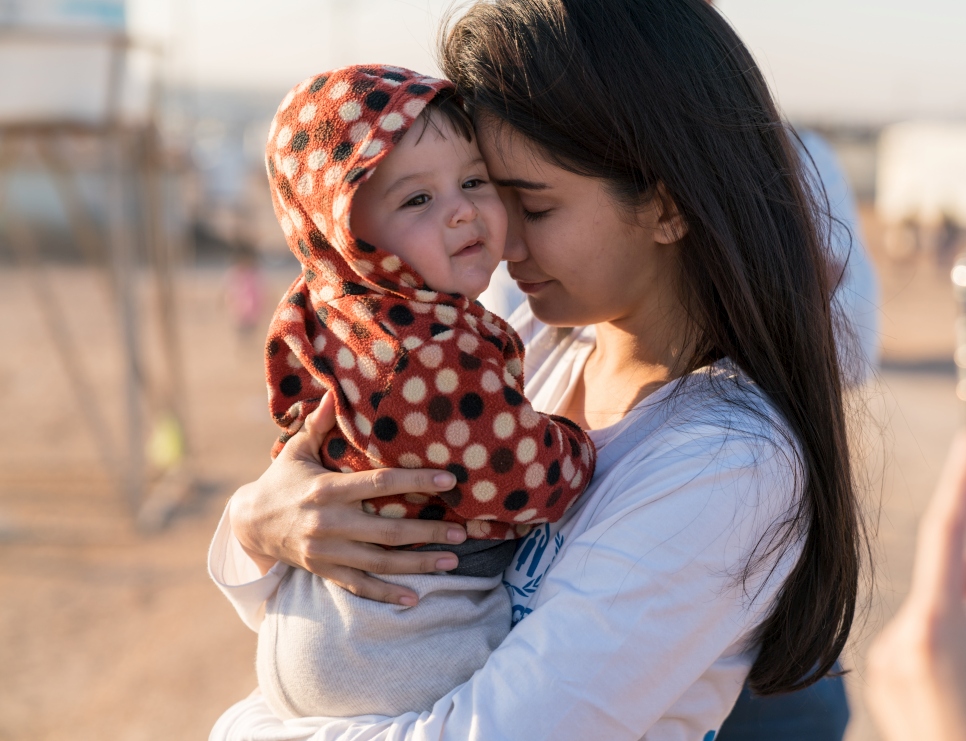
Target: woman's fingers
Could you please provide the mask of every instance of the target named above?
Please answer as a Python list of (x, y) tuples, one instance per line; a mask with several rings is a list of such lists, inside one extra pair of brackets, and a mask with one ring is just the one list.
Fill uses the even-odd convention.
[(342, 567), (327, 567), (324, 574), (320, 574), (344, 589), (359, 597), (391, 604), (401, 604), (407, 606), (414, 606), (418, 601), (418, 595), (413, 591), (404, 587), (380, 580), (354, 568)]
[(412, 551), (390, 550), (369, 544), (348, 541), (341, 543), (333, 549), (319, 549), (309, 554), (306, 559), (306, 569), (323, 577), (323, 572), (331, 568), (333, 563), (343, 566), (375, 574), (418, 574), (452, 570), (458, 566), (458, 558), (452, 553), (436, 551)]
[(326, 488), (334, 493), (338, 492), (343, 501), (351, 502), (385, 496), (413, 493), (437, 494), (452, 489), (456, 484), (456, 478), (451, 472), (429, 469), (383, 468), (367, 471), (340, 475)]
[(283, 452), (296, 459), (308, 459), (320, 464), (320, 451), (325, 435), (335, 426), (335, 411), (334, 396), (327, 391), (317, 408), (307, 416), (301, 427), (285, 445)]

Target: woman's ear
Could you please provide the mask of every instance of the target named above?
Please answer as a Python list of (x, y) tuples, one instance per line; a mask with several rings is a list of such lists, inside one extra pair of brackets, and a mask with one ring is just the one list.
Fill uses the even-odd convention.
[(677, 242), (687, 234), (688, 228), (687, 224), (681, 215), (674, 200), (670, 197), (663, 183), (659, 182), (656, 187), (656, 193), (652, 201), (656, 211), (656, 217), (654, 233), (654, 241), (660, 244), (672, 244)]

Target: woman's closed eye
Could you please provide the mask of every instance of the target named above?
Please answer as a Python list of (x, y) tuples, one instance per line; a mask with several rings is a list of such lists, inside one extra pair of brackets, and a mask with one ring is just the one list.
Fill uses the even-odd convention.
[(531, 211), (525, 208), (522, 208), (522, 213), (524, 221), (532, 223), (540, 220), (546, 217), (553, 209), (547, 209), (539, 211)]

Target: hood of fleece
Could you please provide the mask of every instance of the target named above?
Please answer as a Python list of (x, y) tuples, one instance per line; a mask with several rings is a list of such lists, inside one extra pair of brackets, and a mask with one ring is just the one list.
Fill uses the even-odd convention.
[(301, 262), (313, 304), (373, 290), (417, 301), (426, 287), (419, 275), (398, 257), (354, 237), (348, 227), (353, 194), (405, 134), (430, 100), (443, 90), (453, 88), (452, 83), (397, 67), (369, 65), (346, 67), (306, 79), (286, 94), (273, 120), (266, 148), (266, 161), (274, 207), (290, 249)]

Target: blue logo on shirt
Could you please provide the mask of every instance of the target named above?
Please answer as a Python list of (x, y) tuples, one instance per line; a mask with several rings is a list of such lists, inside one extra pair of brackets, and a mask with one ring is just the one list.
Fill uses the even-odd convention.
[[(535, 528), (524, 540), (518, 549), (516, 559), (511, 571), (502, 582), (510, 594), (513, 607), (512, 624), (516, 624), (533, 610), (526, 605), (539, 588), (544, 575), (563, 545), (564, 539), (563, 534), (552, 535), (550, 525), (546, 523)], [(552, 542), (554, 548), (548, 549)]]

